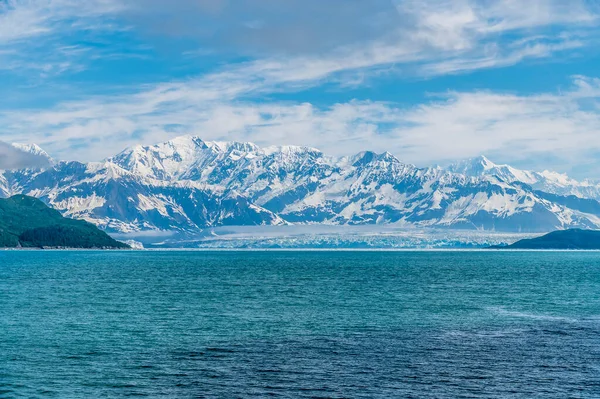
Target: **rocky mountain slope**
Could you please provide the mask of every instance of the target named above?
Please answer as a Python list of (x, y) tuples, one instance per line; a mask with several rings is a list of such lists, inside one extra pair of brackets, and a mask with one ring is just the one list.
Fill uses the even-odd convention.
[(600, 226), (600, 187), (590, 182), (578, 182), (563, 175), (548, 172), (538, 173), (517, 170), (506, 165), (496, 165), (484, 158), (465, 161), (446, 168), (420, 168), (402, 162), (389, 153), (378, 154), (366, 151), (350, 157), (338, 158), (329, 157), (314, 148), (289, 146), (261, 148), (251, 143), (229, 142), (208, 142), (193, 136), (182, 136), (164, 143), (150, 146), (136, 146), (100, 163), (58, 162), (43, 170), (6, 171), (0, 174), (0, 197), (21, 193), (38, 197), (70, 217), (85, 219), (110, 232), (129, 232), (163, 230), (195, 232), (208, 227), (235, 225), (329, 224), (336, 225), (387, 224), (409, 226), (527, 232), (543, 232), (565, 228), (594, 228)]

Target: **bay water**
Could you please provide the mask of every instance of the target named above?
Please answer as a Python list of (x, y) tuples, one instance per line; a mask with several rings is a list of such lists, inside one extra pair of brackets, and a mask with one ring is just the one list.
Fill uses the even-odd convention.
[(0, 253), (0, 398), (113, 398), (135, 396), (158, 398), (232, 398), (267, 397), (296, 398), (600, 398), (600, 252), (495, 252), (479, 251), (395, 252), (325, 251), (319, 252), (267, 251), (263, 252), (93, 251), (4, 251)]

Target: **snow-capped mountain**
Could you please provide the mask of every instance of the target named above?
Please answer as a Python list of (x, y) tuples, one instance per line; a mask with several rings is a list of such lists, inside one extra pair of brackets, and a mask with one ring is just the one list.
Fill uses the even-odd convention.
[(15, 143), (10, 144), (15, 148), (21, 151), (34, 155), (47, 159), (49, 163), (53, 163), (53, 161), (49, 154), (36, 144), (29, 144)]
[(580, 182), (571, 178), (565, 174), (550, 171), (536, 172), (521, 170), (512, 167), (508, 165), (498, 165), (483, 156), (475, 158), (459, 162), (448, 167), (449, 171), (475, 177), (486, 177), (494, 179), (497, 178), (510, 183), (515, 182), (521, 182), (531, 185), (534, 189), (557, 195), (568, 196), (600, 200), (600, 184), (586, 180)]
[(328, 157), (315, 148), (291, 146), (261, 148), (251, 143), (229, 142), (208, 142), (193, 136), (184, 136), (151, 146), (136, 146), (100, 163), (58, 162), (43, 170), (6, 171), (0, 174), (0, 196), (22, 193), (39, 197), (68, 216), (85, 219), (111, 232), (133, 232), (151, 230), (170, 230), (193, 232), (209, 227), (228, 225), (329, 224), (334, 225), (390, 224), (397, 226), (442, 227), (504, 231), (546, 231), (559, 228), (600, 226), (600, 204), (586, 184), (566, 178), (562, 180), (549, 172), (539, 173), (520, 171), (505, 165), (496, 165), (484, 158), (462, 162), (447, 168), (419, 168), (402, 162), (389, 153), (378, 154), (366, 151), (350, 157), (338, 158)]

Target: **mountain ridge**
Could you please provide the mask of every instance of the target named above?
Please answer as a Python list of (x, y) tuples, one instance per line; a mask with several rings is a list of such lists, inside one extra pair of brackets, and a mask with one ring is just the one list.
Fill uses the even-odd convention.
[(520, 182), (531, 185), (533, 188), (553, 194), (564, 195), (574, 195), (579, 197), (600, 200), (600, 184), (592, 182), (588, 180), (578, 181), (571, 178), (566, 174), (545, 170), (541, 172), (529, 171), (518, 169), (506, 164), (496, 164), (484, 156), (477, 157), (457, 162), (448, 166), (447, 170), (463, 174), (469, 176), (491, 177), (496, 177), (508, 182)]
[(338, 158), (325, 155), (316, 148), (299, 146), (274, 146), (262, 148), (253, 143), (204, 141), (199, 136), (181, 136), (159, 144), (135, 146), (101, 162), (60, 161), (45, 169), (6, 171), (0, 174), (0, 196), (22, 193), (38, 197), (67, 216), (84, 219), (108, 231), (121, 233), (160, 230), (192, 232), (215, 226), (242, 225), (329, 224), (333, 225), (374, 224), (483, 230), (542, 232), (572, 227), (593, 228), (600, 226), (600, 188), (589, 182), (578, 182), (558, 174), (522, 171), (507, 165), (496, 165), (484, 156), (445, 167), (421, 168), (402, 162), (388, 151), (380, 154), (370, 151)]

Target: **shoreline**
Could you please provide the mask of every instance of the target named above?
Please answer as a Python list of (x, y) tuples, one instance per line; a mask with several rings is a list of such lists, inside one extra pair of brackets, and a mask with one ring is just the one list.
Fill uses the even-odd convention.
[(0, 248), (0, 251), (11, 252), (76, 252), (478, 252), (491, 253), (500, 252), (504, 253), (509, 252), (585, 252), (600, 252), (600, 249), (507, 249), (485, 248), (159, 248), (127, 249), (117, 248), (113, 249), (91, 248)]

